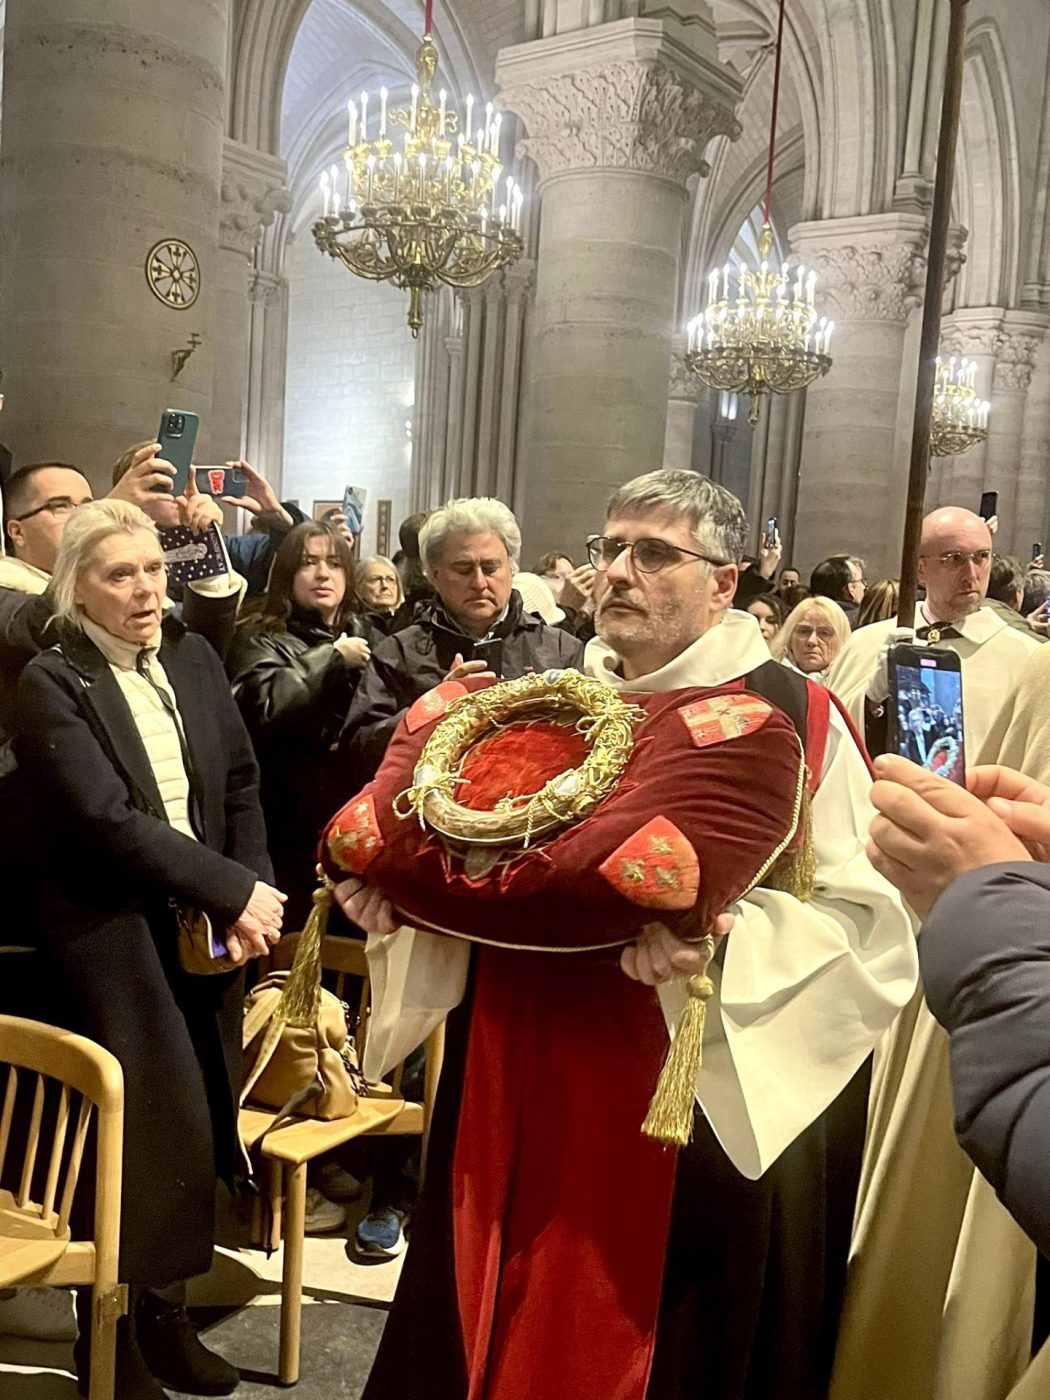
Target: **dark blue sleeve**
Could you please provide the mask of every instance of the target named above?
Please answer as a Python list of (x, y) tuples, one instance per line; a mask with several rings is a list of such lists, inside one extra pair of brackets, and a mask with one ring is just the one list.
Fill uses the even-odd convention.
[(233, 569), (244, 577), (247, 583), (246, 597), (261, 596), (266, 590), (270, 566), (285, 533), (267, 531), (263, 533), (251, 533), (239, 536), (224, 536)]
[(989, 866), (958, 879), (940, 898), (922, 929), (918, 945), (927, 999), (933, 1013), (949, 1033), (951, 1074), (957, 1132), (961, 1144), (1041, 1251), (1050, 1255), (1050, 987), (1050, 868), (1036, 862)]

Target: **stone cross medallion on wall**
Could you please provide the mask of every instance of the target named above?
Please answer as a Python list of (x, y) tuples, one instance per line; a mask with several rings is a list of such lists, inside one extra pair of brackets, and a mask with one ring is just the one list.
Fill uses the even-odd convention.
[(180, 239), (170, 238), (157, 242), (147, 255), (145, 266), (146, 278), (151, 290), (158, 299), (173, 309), (187, 309), (195, 303), (200, 291), (200, 268), (196, 255), (190, 246)]

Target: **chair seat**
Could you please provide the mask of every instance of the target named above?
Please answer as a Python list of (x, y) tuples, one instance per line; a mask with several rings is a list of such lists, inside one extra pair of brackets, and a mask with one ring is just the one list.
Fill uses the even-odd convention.
[(34, 1276), (48, 1271), (62, 1258), (68, 1247), (68, 1241), (56, 1240), (53, 1236), (49, 1239), (31, 1239), (0, 1236), (0, 1287), (7, 1287), (22, 1283)]
[[(399, 1117), (406, 1106), (402, 1099), (361, 1099), (356, 1113), (348, 1117), (327, 1121), (297, 1117), (268, 1136), (262, 1146), (262, 1156), (296, 1167), (363, 1135), (386, 1131), (389, 1125)], [(248, 1106), (241, 1109), (239, 1121), (242, 1140), (247, 1148), (253, 1147), (278, 1117), (275, 1111)]]

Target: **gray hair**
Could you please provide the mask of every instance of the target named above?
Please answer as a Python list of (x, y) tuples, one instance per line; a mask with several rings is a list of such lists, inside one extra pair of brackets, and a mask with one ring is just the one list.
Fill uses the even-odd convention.
[(397, 607), (404, 603), (404, 590), (400, 574), (390, 558), (376, 554), (359, 563), (355, 573), (355, 584), (358, 595), (368, 569), (373, 565), (379, 564), (390, 569), (394, 576), (397, 593)]
[(493, 497), (454, 499), (430, 514), (420, 530), (419, 541), (420, 554), (426, 573), (431, 576), (442, 555), (447, 538), (451, 533), (462, 532), (474, 534), (492, 532), (499, 536), (506, 548), (512, 572), (517, 571), (521, 550), (521, 533), (514, 515), (504, 503)]
[(99, 545), (108, 538), (117, 534), (132, 535), (144, 530), (159, 539), (155, 524), (140, 508), (128, 502), (116, 499), (106, 499), (84, 504), (73, 512), (63, 533), (50, 586), (55, 603), (54, 620), (65, 622), (79, 629), (81, 625), (81, 616), (75, 601), (77, 583)]
[(748, 529), (745, 513), (740, 501), (727, 490), (704, 476), (689, 470), (657, 470), (635, 478), (617, 489), (609, 500), (606, 518), (632, 518), (652, 512), (687, 518), (699, 548), (705, 553), (732, 563), (739, 563), (745, 551)]

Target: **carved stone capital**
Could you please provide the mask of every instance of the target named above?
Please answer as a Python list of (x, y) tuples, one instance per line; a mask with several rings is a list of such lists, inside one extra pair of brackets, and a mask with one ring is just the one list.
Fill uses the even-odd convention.
[(224, 145), (221, 202), (220, 247), (250, 257), (262, 229), (272, 223), (276, 213), (290, 211), (291, 201), (286, 185), (287, 171), (286, 162), (226, 138)]
[(1004, 333), (1001, 338), (994, 378), (994, 389), (999, 392), (1026, 392), (1030, 384), (1035, 365), (1035, 355), (1043, 337), (1025, 333)]
[(734, 114), (740, 86), (728, 71), (672, 40), (659, 20), (629, 20), (506, 50), (500, 55), (498, 75), (504, 104), (521, 117), (528, 135), (518, 143), (518, 154), (535, 160), (543, 181), (570, 172), (600, 169), (630, 170), (661, 176), (684, 186), (691, 175), (708, 173), (703, 151), (714, 136), (736, 137), (741, 131)]
[(248, 290), (249, 299), (252, 303), (268, 308), (279, 303), (287, 291), (287, 280), (278, 274), (257, 269), (253, 269), (250, 274)]
[(517, 305), (526, 300), (533, 290), (535, 284), (536, 264), (534, 259), (522, 258), (515, 263), (506, 268), (503, 274), (504, 294), (509, 305)]
[(853, 219), (839, 219), (795, 226), (790, 233), (791, 244), (805, 263), (818, 274), (817, 300), (821, 311), (839, 320), (906, 322), (914, 308), (922, 303), (926, 269), (926, 222), (921, 216), (896, 214)]
[(962, 310), (945, 319), (942, 327), (941, 346), (943, 354), (970, 359), (980, 356), (993, 357), (997, 355), (1003, 338), (1003, 308), (990, 308), (977, 313)]
[(685, 360), (685, 337), (675, 336), (672, 349), (669, 388), (669, 399), (697, 404), (704, 387), (688, 367)]

